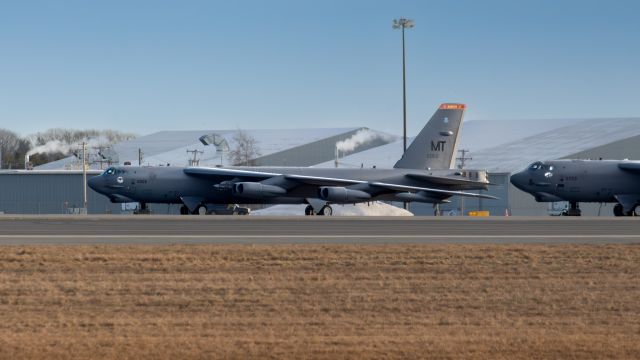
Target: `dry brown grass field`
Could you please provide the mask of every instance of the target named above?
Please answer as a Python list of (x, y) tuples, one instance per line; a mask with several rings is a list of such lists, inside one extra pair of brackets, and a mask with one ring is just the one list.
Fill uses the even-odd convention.
[(581, 246), (569, 245), (397, 245), (377, 246), (317, 245), (248, 246), (212, 245), (192, 246), (0, 246), (0, 358), (169, 358), (481, 358), (640, 358), (640, 245)]

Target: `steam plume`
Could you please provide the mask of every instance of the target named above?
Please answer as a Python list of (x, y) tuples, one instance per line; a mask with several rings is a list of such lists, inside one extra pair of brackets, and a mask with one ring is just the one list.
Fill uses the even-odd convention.
[(79, 148), (78, 144), (84, 141), (87, 143), (87, 147), (90, 148), (96, 146), (105, 145), (110, 143), (107, 137), (103, 136), (98, 137), (85, 139), (78, 143), (70, 144), (63, 142), (59, 140), (53, 140), (49, 141), (42, 145), (36, 147), (28, 151), (27, 156), (29, 156), (40, 153), (43, 154), (55, 153), (59, 152), (68, 155), (74, 150)]
[(350, 152), (354, 150), (360, 146), (371, 142), (378, 139), (389, 142), (394, 141), (395, 137), (391, 135), (377, 132), (373, 131), (369, 129), (361, 129), (349, 138), (336, 143), (337, 150), (343, 153)]

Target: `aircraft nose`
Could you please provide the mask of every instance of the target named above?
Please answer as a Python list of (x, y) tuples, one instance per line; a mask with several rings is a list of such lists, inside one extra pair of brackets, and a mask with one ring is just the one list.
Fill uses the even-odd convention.
[(523, 172), (517, 172), (519, 173), (512, 174), (510, 178), (510, 182), (517, 188), (524, 191), (525, 189), (525, 185), (527, 184), (528, 180), (527, 174)]
[(101, 186), (101, 178), (100, 176), (96, 176), (88, 179), (87, 182), (88, 186), (95, 191), (99, 191), (99, 190)]

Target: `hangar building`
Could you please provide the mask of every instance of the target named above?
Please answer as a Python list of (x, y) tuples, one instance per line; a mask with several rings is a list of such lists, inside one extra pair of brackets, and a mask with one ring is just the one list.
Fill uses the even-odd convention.
[[(89, 176), (95, 176), (110, 165), (141, 164), (145, 166), (186, 166), (190, 165), (211, 166), (228, 166), (233, 164), (228, 151), (235, 148), (238, 134), (243, 133), (255, 141), (259, 155), (253, 159), (253, 164), (260, 166), (309, 166), (334, 159), (336, 155), (336, 144), (353, 142), (350, 147), (342, 152), (348, 154), (366, 150), (396, 140), (397, 136), (363, 127), (324, 129), (214, 130), (188, 131), (164, 131), (140, 137), (114, 145), (110, 148), (89, 148), (88, 162), (90, 169)], [(77, 213), (83, 205), (82, 172), (82, 162), (79, 157), (72, 156), (40, 166), (32, 170), (0, 170), (0, 213), (53, 214)], [(132, 209), (122, 204), (113, 204), (105, 197), (88, 188), (88, 213), (129, 213)], [(151, 211), (158, 214), (179, 213), (179, 205), (170, 206), (154, 204)]]
[[(452, 198), (451, 204), (442, 204), (441, 213), (455, 215), (472, 211), (489, 211), (491, 215), (519, 215), (540, 216), (558, 212), (565, 204), (536, 203), (532, 196), (514, 187), (509, 181), (510, 174), (522, 170), (535, 161), (557, 159), (640, 159), (640, 118), (603, 118), (598, 119), (540, 120), (499, 120), (469, 121), (464, 124), (458, 149), (469, 150), (464, 168), (488, 170), (492, 185), (486, 193), (497, 197), (501, 200), (471, 199)], [(397, 141), (339, 159), (340, 166), (351, 167), (392, 167), (402, 152), (402, 141)], [(580, 204), (584, 216), (613, 216), (613, 204)], [(425, 215), (435, 212), (430, 204), (412, 203), (411, 208), (412, 212)], [(319, 166), (331, 166), (333, 162), (325, 162)]]
[[(459, 149), (468, 150), (465, 168), (486, 169), (493, 184), (486, 193), (496, 196), (501, 200), (486, 200), (452, 198), (450, 204), (441, 205), (441, 213), (452, 215), (478, 210), (487, 210), (493, 215), (548, 215), (550, 206), (546, 203), (536, 203), (533, 197), (513, 187), (509, 182), (509, 174), (521, 170), (534, 161), (563, 158), (598, 159), (640, 159), (640, 118), (601, 119), (468, 121), (464, 124)], [(263, 166), (374, 167), (392, 167), (402, 152), (402, 141), (399, 137), (361, 127), (333, 129), (245, 130), (247, 134), (256, 140), (260, 155), (255, 158), (255, 164)], [(205, 130), (201, 131), (163, 131), (114, 145), (111, 149), (97, 149), (90, 158), (91, 166), (90, 176), (95, 176), (110, 164), (139, 164), (153, 166), (184, 166), (194, 164), (205, 166), (231, 166), (228, 150), (235, 147), (235, 136), (239, 130)], [(80, 160), (72, 156), (67, 158), (37, 167), (34, 171), (8, 170), (0, 171), (0, 212), (53, 214), (78, 212), (82, 202), (82, 178)], [(104, 197), (88, 189), (88, 213), (120, 213), (131, 211), (120, 204), (112, 204)], [(612, 205), (580, 204), (584, 215), (612, 216)], [(336, 143), (356, 138), (361, 132), (368, 132), (367, 141), (357, 143), (353, 150), (336, 153)], [(421, 215), (433, 214), (433, 206), (415, 203), (410, 206), (413, 213)], [(151, 211), (161, 214), (178, 212), (178, 206), (154, 205)]]

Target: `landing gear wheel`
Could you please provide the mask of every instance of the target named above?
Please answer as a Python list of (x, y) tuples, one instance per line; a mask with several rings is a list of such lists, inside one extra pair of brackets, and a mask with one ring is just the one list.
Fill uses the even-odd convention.
[(581, 216), (581, 211), (577, 202), (570, 202), (570, 206), (569, 207), (566, 211), (566, 215), (564, 216)]
[(194, 214), (195, 215), (205, 215), (207, 214), (207, 210), (206, 206), (202, 205), (200, 205), (195, 209)]
[(319, 215), (332, 216), (333, 212), (332, 206), (326, 205), (320, 210)]
[(613, 209), (614, 216), (618, 217), (619, 216), (625, 216), (623, 206), (620, 204), (616, 204)]
[(312, 206), (310, 205), (308, 205), (305, 209), (305, 214), (306, 216), (310, 216), (315, 215), (315, 212)]
[(148, 203), (142, 202), (139, 203), (139, 208), (133, 212), (135, 213), (133, 214), (151, 214), (151, 212), (147, 204)]
[(185, 206), (184, 205), (180, 207), (180, 214), (183, 215), (188, 215), (189, 213), (189, 209)]

